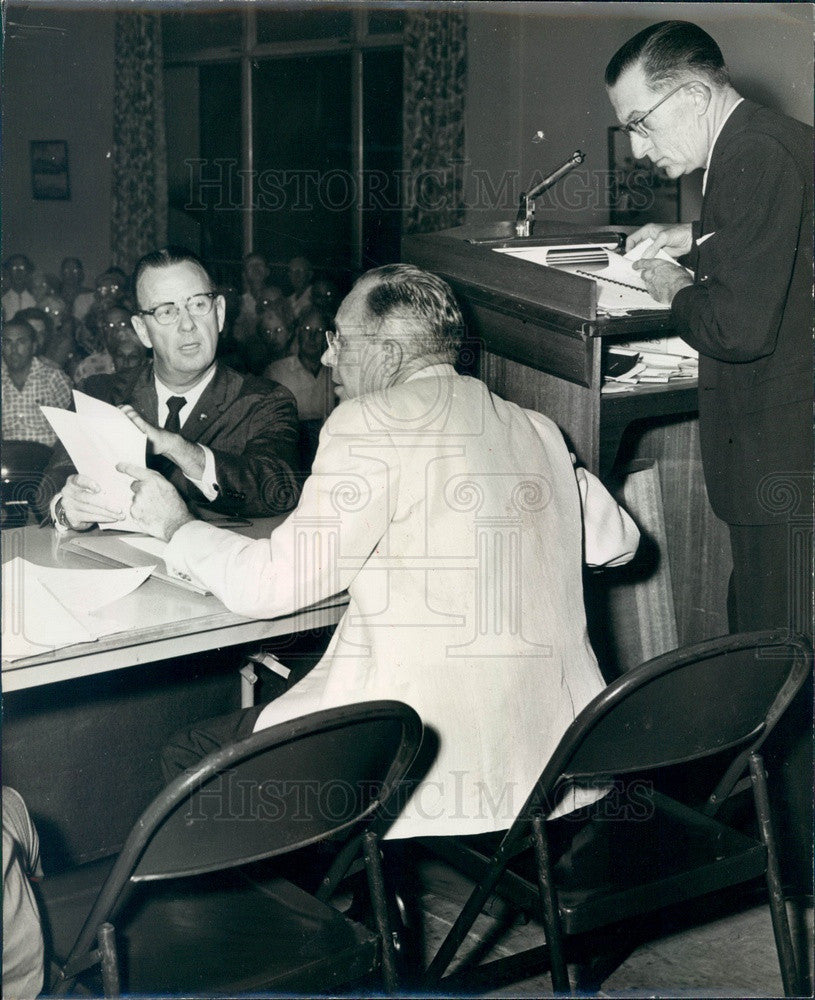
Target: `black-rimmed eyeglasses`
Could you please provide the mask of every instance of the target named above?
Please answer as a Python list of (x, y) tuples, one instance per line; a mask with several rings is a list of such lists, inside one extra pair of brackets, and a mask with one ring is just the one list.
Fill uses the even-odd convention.
[(630, 135), (635, 134), (646, 139), (649, 135), (649, 130), (644, 124), (645, 120), (657, 109), (671, 97), (686, 87), (697, 81), (686, 81), (676, 87), (665, 95), (645, 113), (623, 125), (619, 125), (613, 126), (618, 130)]
[(148, 310), (139, 310), (138, 315), (151, 315), (160, 325), (170, 325), (178, 319), (183, 306), (191, 317), (198, 318), (208, 315), (212, 310), (214, 300), (218, 293), (214, 292), (199, 293), (191, 296), (181, 303), (166, 302)]

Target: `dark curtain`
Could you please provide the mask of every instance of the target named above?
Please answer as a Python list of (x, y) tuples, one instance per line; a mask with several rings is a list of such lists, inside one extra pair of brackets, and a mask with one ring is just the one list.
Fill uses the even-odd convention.
[(130, 12), (117, 12), (115, 19), (111, 232), (112, 261), (128, 273), (141, 255), (166, 244), (167, 222), (167, 175), (163, 83), (163, 62), (160, 15)]
[(466, 85), (466, 16), (462, 13), (422, 11), (407, 14), (404, 38), (404, 166), (405, 174), (404, 221), (403, 232), (410, 233), (434, 231), (460, 225), (464, 215), (464, 116)]

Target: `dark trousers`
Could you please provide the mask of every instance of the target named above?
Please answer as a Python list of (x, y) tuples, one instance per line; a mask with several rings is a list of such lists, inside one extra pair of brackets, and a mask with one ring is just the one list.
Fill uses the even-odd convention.
[(160, 757), (162, 774), (165, 782), (169, 782), (185, 772), (198, 766), (202, 759), (211, 753), (251, 735), (258, 717), (265, 706), (261, 704), (247, 709), (240, 709), (224, 715), (204, 719), (192, 727), (175, 732), (161, 751)]
[[(802, 519), (800, 525), (793, 522), (755, 526), (730, 525), (733, 566), (728, 595), (728, 615), (731, 633), (780, 627), (812, 636), (812, 526)], [(811, 675), (768, 739), (763, 749), (768, 775), (774, 824), (780, 847), (782, 874), (786, 887), (794, 894), (812, 895), (813, 851), (813, 686)]]

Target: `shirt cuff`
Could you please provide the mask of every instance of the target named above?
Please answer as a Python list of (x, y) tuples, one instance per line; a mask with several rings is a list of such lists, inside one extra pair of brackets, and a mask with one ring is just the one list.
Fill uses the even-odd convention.
[(206, 498), (211, 502), (215, 500), (219, 494), (219, 488), (217, 482), (215, 463), (215, 458), (212, 450), (205, 446), (199, 444), (204, 453), (205, 459), (205, 464), (203, 473), (199, 481), (188, 476), (188, 480), (195, 485)]
[(56, 513), (56, 505), (62, 498), (62, 493), (60, 490), (52, 499), (49, 505), (50, 518), (55, 529), (58, 534), (65, 534), (70, 530), (66, 525), (62, 524), (57, 520)]

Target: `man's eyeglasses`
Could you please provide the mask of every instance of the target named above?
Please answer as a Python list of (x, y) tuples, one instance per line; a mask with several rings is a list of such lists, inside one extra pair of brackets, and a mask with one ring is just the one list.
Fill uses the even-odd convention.
[(150, 310), (139, 310), (138, 315), (152, 316), (160, 325), (169, 325), (177, 321), (182, 305), (191, 317), (196, 318), (204, 317), (212, 311), (214, 300), (218, 293), (214, 292), (199, 293), (191, 296), (181, 303), (162, 303)]
[(124, 319), (117, 321), (108, 321), (102, 324), (105, 329), (110, 331), (130, 329), (131, 325), (129, 320)]
[(649, 135), (649, 130), (644, 124), (645, 120), (658, 108), (677, 92), (697, 81), (686, 81), (667, 93), (654, 105), (645, 113), (623, 125), (614, 126), (619, 130), (629, 135), (635, 134), (646, 139)]
[(345, 341), (339, 331), (329, 329), (325, 331), (326, 342), (329, 350), (338, 351), (344, 346)]
[(117, 284), (111, 284), (109, 285), (101, 285), (97, 286), (97, 292), (101, 295), (114, 295), (120, 291), (120, 286)]

